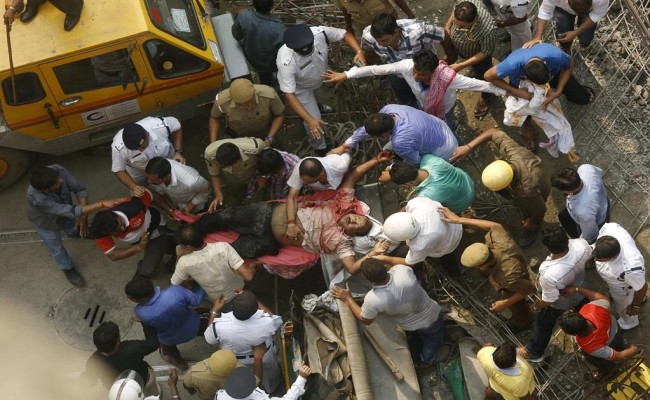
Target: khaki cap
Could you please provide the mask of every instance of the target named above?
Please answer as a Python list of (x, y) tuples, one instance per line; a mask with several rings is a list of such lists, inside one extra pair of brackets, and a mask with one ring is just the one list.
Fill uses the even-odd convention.
[(460, 260), (462, 265), (466, 267), (477, 267), (483, 264), (488, 260), (490, 253), (489, 248), (485, 244), (481, 243), (474, 243), (466, 248), (463, 253)]
[(237, 360), (235, 354), (230, 350), (223, 349), (215, 352), (210, 357), (207, 362), (209, 371), (214, 375), (223, 377), (227, 377), (237, 366)]
[(230, 87), (230, 96), (232, 100), (236, 103), (240, 104), (244, 104), (249, 102), (254, 99), (255, 93), (255, 89), (252, 82), (247, 79), (240, 78), (233, 81)]

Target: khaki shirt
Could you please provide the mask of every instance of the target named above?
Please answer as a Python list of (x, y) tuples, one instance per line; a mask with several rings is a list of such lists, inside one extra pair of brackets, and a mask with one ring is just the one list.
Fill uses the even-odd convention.
[(491, 229), (485, 236), (485, 243), (492, 252), (497, 261), (495, 266), (491, 267), (486, 270), (499, 287), (498, 289), (505, 288), (523, 295), (527, 295), (534, 290), (534, 286), (529, 277), (526, 259), (522, 251), (512, 238), (503, 227), (499, 225)]
[(186, 373), (182, 384), (188, 388), (196, 389), (200, 400), (213, 400), (217, 391), (224, 388), (227, 376), (218, 376), (211, 373), (208, 368), (207, 360), (198, 362)]
[(249, 112), (231, 100), (229, 89), (225, 89), (216, 96), (214, 104), (210, 114), (212, 118), (221, 119), (225, 117), (228, 127), (239, 136), (244, 137), (256, 137), (264, 139), (268, 134), (271, 123), (274, 118), (284, 113), (284, 105), (273, 88), (265, 85), (254, 85), (256, 107)]
[[(208, 170), (210, 176), (219, 176), (222, 171), (231, 175), (233, 179), (240, 183), (248, 183), (254, 173), (256, 165), (256, 157), (266, 147), (266, 143), (262, 139), (249, 137), (245, 138), (225, 139), (214, 141), (205, 150), (204, 157)], [(241, 159), (231, 166), (222, 169), (216, 160), (216, 153), (218, 148), (225, 143), (233, 143), (239, 148)]]
[(533, 210), (546, 210), (545, 202), (550, 193), (550, 184), (541, 167), (541, 159), (533, 154), (533, 153), (510, 138), (505, 132), (500, 131), (494, 133), (492, 137), (492, 142), (495, 143), (500, 154), (500, 158), (507, 162), (513, 167), (514, 175), (512, 182), (507, 188), (516, 203), (522, 210), (525, 219), (529, 216)]
[(334, 5), (341, 9), (345, 9), (350, 16), (351, 16), (354, 28), (360, 32), (367, 26), (371, 25), (376, 15), (384, 13), (391, 14), (397, 18), (397, 12), (391, 2), (387, 0), (353, 0), (347, 2), (343, 0), (334, 0)]

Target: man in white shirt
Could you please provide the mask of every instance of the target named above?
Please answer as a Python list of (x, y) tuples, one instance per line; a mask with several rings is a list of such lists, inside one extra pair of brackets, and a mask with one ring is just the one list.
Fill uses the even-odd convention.
[(529, 6), (530, 4), (528, 0), (491, 0), (497, 16), (496, 23), (499, 28), (504, 28), (510, 33), (511, 39), (511, 50), (513, 51), (522, 47), (526, 43), (530, 41), (532, 37), (530, 23), (528, 19)]
[[(545, 0), (540, 3), (535, 33), (532, 40), (522, 46), (528, 48), (537, 43), (542, 43), (542, 39), (546, 25), (555, 16), (557, 40), (565, 51), (569, 52), (574, 39), (578, 36), (581, 47), (585, 47), (589, 45), (593, 39), (597, 24), (607, 13), (609, 5), (609, 0)], [(578, 28), (575, 30), (576, 17), (578, 21)]]
[(263, 357), (263, 376), (262, 383), (265, 391), (270, 394), (276, 390), (281, 381), (281, 374), (278, 364), (276, 350), (273, 345), (273, 336), (283, 323), (281, 317), (273, 314), (268, 308), (258, 301), (256, 296), (251, 291), (241, 291), (231, 300), (232, 312), (222, 314), (221, 311), (225, 304), (225, 299), (223, 295), (216, 299), (211, 310), (211, 316), (204, 334), (206, 341), (210, 344), (217, 345), (221, 348), (232, 350), (242, 364), (252, 369), (254, 362), (253, 347), (264, 343), (267, 349)]
[(230, 302), (235, 295), (235, 291), (243, 288), (245, 281), (251, 281), (255, 274), (255, 264), (246, 263), (228, 243), (221, 242), (209, 243), (204, 242), (203, 233), (194, 225), (185, 225), (178, 230), (177, 237), (177, 254), (178, 260), (175, 271), (171, 278), (171, 285), (181, 285), (194, 280), (206, 293), (207, 298), (213, 301), (223, 295), (226, 302)]
[(286, 236), (290, 238), (299, 236), (300, 228), (296, 225), (297, 207), (298, 197), (303, 186), (309, 186), (313, 191), (334, 190), (338, 189), (349, 169), (352, 158), (350, 152), (346, 152), (340, 155), (336, 154), (329, 154), (324, 157), (307, 157), (302, 159), (295, 167), (287, 182), (289, 189), (287, 200), (287, 224), (288, 226)]
[(443, 205), (426, 197), (416, 197), (408, 202), (403, 212), (393, 214), (384, 221), (384, 232), (388, 238), (394, 241), (406, 241), (409, 250), (405, 258), (385, 255), (377, 255), (373, 257), (385, 262), (394, 265), (398, 264), (413, 265), (423, 261), (428, 257), (439, 259), (441, 267), (451, 276), (455, 277), (461, 273), (455, 251), (462, 237), (462, 225), (445, 222), (439, 210)]
[(558, 214), (558, 218), (568, 235), (572, 238), (582, 237), (590, 244), (593, 244), (597, 238), (599, 229), (610, 219), (609, 201), (603, 179), (603, 170), (590, 164), (583, 164), (576, 170), (572, 168), (564, 168), (557, 171), (551, 176), (551, 186), (561, 191), (566, 198), (566, 208)]
[[(456, 73), (444, 61), (440, 62), (437, 56), (432, 50), (424, 48), (416, 52), (413, 57), (396, 62), (382, 65), (374, 65), (363, 67), (353, 67), (347, 71), (341, 73), (328, 70), (324, 75), (326, 83), (334, 83), (338, 84), (348, 79), (352, 79), (372, 76), (391, 75), (401, 75), (411, 89), (418, 102), (419, 107), (428, 113), (446, 121), (447, 125), (454, 130), (454, 110), (457, 90), (465, 90), (486, 92), (502, 96), (506, 94), (506, 90), (501, 89), (485, 81), (467, 77)], [(433, 81), (435, 85), (441, 78), (444, 82), (445, 88), (440, 92), (441, 96), (434, 99), (429, 99), (429, 89)], [(449, 76), (445, 77), (442, 71), (445, 67), (449, 69)], [(441, 107), (436, 108), (438, 102)]]
[(147, 117), (137, 122), (128, 124), (116, 134), (111, 145), (112, 153), (112, 170), (118, 179), (122, 183), (137, 196), (143, 196), (146, 182), (145, 168), (150, 159), (157, 156), (167, 158), (172, 158), (184, 164), (186, 161), (182, 149), (182, 130), (180, 122), (175, 117)]
[(623, 227), (615, 223), (606, 223), (601, 228), (593, 250), (593, 256), (598, 274), (609, 285), (609, 293), (613, 300), (619, 318), (617, 322), (623, 330), (627, 330), (637, 327), (639, 323), (639, 315), (641, 306), (645, 300), (648, 287), (645, 276), (644, 258), (637, 247), (633, 238)]
[(182, 210), (184, 214), (188, 215), (205, 211), (211, 192), (210, 183), (204, 178), (193, 168), (183, 164), (175, 160), (169, 160), (162, 157), (154, 157), (148, 162), (145, 170), (147, 181), (152, 189), (159, 195), (156, 201), (158, 205), (169, 212), (172, 212), (177, 209)]
[(324, 26), (310, 27), (300, 24), (287, 27), (284, 34), (284, 45), (279, 49), (276, 60), (278, 71), (277, 75), (281, 91), (285, 93), (285, 99), (290, 108), (302, 119), (307, 136), (313, 149), (321, 156), (327, 154), (324, 132), (320, 126), (326, 123), (321, 119), (321, 112), (314, 92), (323, 85), (323, 73), (327, 70), (328, 62), (328, 46), (330, 42), (336, 42), (345, 41), (356, 54), (352, 62), (360, 61), (364, 66), (366, 63), (359, 44), (353, 34), (342, 29)]
[(366, 325), (370, 325), (379, 313), (387, 314), (403, 329), (407, 331), (416, 331), (422, 340), (422, 348), (420, 354), (420, 365), (425, 366), (431, 365), (434, 360), (443, 336), (444, 318), (440, 307), (419, 284), (412, 269), (405, 265), (394, 265), (387, 271), (385, 264), (377, 259), (369, 258), (361, 263), (361, 273), (373, 284), (373, 288), (366, 294), (362, 307), (358, 305), (350, 295), (349, 288), (343, 289), (337, 286), (331, 289), (332, 295), (347, 304), (355, 318)]
[(592, 249), (584, 239), (569, 239), (563, 228), (557, 223), (545, 225), (541, 230), (543, 246), (551, 253), (540, 266), (538, 276), (539, 286), (542, 292), (541, 297), (533, 306), (533, 311), (537, 313), (535, 319), (535, 330), (533, 336), (526, 346), (518, 349), (519, 355), (531, 362), (541, 362), (544, 358), (543, 354), (551, 338), (556, 321), (564, 311), (579, 308), (584, 302), (584, 296), (578, 293), (563, 297), (560, 292), (568, 286), (585, 286), (586, 281), (585, 264), (591, 257)]

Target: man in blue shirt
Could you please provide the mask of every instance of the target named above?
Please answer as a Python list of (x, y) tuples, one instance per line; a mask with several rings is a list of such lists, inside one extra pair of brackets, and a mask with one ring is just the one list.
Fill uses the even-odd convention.
[(144, 324), (153, 327), (156, 331), (159, 343), (159, 350), (162, 358), (181, 370), (185, 370), (189, 367), (180, 354), (177, 345), (188, 342), (197, 336), (201, 336), (207, 327), (208, 319), (207, 313), (201, 315), (193, 308), (198, 306), (205, 297), (205, 293), (198, 285), (191, 291), (181, 286), (173, 285), (165, 289), (154, 287), (150, 281), (144, 278), (135, 278), (125, 286), (125, 293), (130, 300), (138, 304), (134, 309), (135, 317)]
[[(557, 99), (561, 94), (565, 95), (568, 101), (582, 105), (588, 104), (595, 99), (595, 93), (593, 89), (582, 85), (572, 74), (574, 63), (573, 59), (566, 53), (554, 45), (541, 43), (528, 48), (518, 49), (514, 51), (500, 63), (487, 71), (484, 76), (485, 80), (503, 89), (508, 89), (509, 85), (504, 79), (508, 77), (512, 86), (518, 87), (521, 79), (527, 79), (536, 84), (542, 85), (548, 83), (554, 90), (548, 90), (545, 106)], [(529, 150), (532, 150), (533, 131), (531, 119), (527, 118), (522, 127), (522, 138), (527, 143)], [(510, 92), (522, 98), (528, 99), (532, 98), (532, 94), (523, 89), (510, 90)]]
[[(86, 237), (88, 231), (87, 216), (92, 213), (112, 206), (119, 203), (122, 199), (107, 200), (91, 204), (88, 203), (88, 196), (85, 186), (65, 168), (59, 165), (52, 165), (47, 167), (40, 167), (33, 172), (30, 178), (30, 185), (27, 190), (28, 218), (57, 264), (59, 269), (65, 273), (66, 277), (73, 285), (80, 287), (84, 285), (83, 278), (76, 269), (72, 260), (62, 242), (61, 231), (65, 232), (69, 237)], [(79, 204), (74, 204), (72, 200), (73, 193)]]
[(423, 154), (433, 154), (448, 161), (458, 144), (457, 139), (445, 122), (434, 116), (428, 114), (423, 111), (407, 106), (390, 104), (383, 107), (379, 113), (371, 114), (367, 119), (363, 127), (359, 127), (344, 143), (332, 150), (332, 153), (341, 154), (349, 148), (356, 148), (357, 144), (371, 136), (390, 137), (392, 150), (405, 161), (414, 165), (419, 165)]
[(270, 12), (273, 6), (273, 0), (252, 0), (255, 10), (247, 9), (240, 12), (237, 16), (231, 30), (233, 37), (241, 43), (246, 58), (255, 69), (259, 76), (260, 83), (278, 89), (278, 83), (273, 74), (277, 72), (276, 59), (278, 50), (284, 43), (283, 37), (286, 27), (278, 17), (272, 16)]

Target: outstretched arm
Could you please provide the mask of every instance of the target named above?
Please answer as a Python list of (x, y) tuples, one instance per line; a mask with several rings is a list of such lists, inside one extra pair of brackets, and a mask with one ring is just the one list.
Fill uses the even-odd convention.
[(461, 160), (467, 156), (473, 149), (479, 145), (492, 139), (493, 133), (500, 131), (494, 128), (490, 128), (478, 136), (468, 143), (462, 146), (457, 147), (454, 151), (449, 161), (453, 163)]
[(343, 188), (354, 188), (357, 182), (363, 178), (363, 176), (371, 170), (382, 163), (387, 162), (394, 158), (394, 154), (389, 151), (382, 151), (373, 158), (358, 166), (349, 172), (341, 186)]
[(441, 220), (449, 223), (456, 224), (460, 224), (481, 229), (485, 231), (489, 231), (495, 227), (502, 226), (498, 223), (493, 221), (478, 219), (462, 217), (458, 216), (446, 207), (439, 207), (438, 211), (444, 215)]

